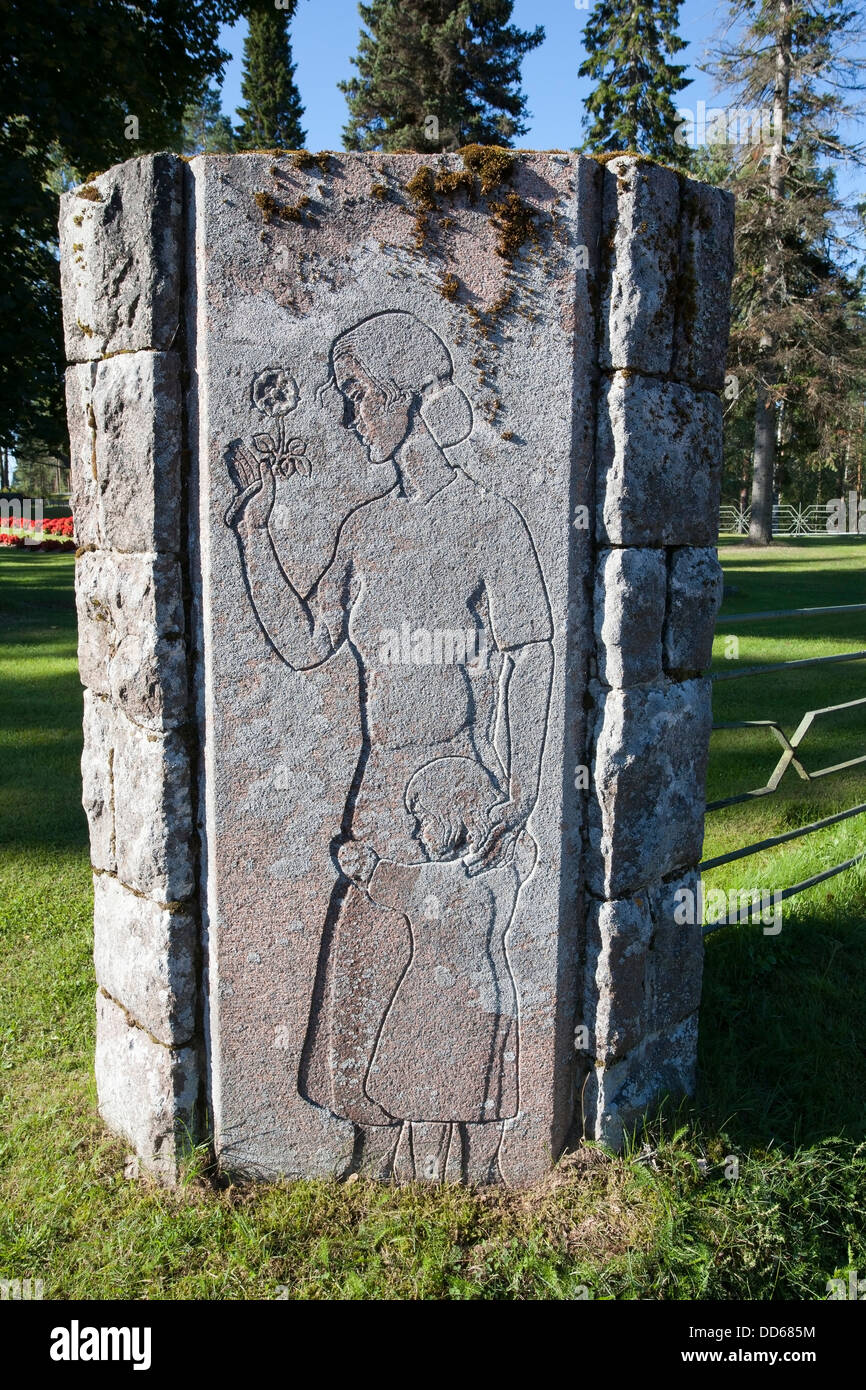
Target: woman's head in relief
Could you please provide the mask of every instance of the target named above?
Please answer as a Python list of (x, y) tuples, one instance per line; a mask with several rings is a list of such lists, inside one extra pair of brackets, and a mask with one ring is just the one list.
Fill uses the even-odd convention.
[(472, 409), (464, 393), (452, 382), (453, 366), (449, 351), (438, 335), (413, 315), (404, 311), (385, 311), (365, 319), (337, 337), (331, 350), (329, 382), (338, 390), (344, 401), (344, 424), (355, 431), (368, 450), (371, 463), (382, 463), (389, 460), (421, 421), (443, 450), (465, 439), (472, 430)]

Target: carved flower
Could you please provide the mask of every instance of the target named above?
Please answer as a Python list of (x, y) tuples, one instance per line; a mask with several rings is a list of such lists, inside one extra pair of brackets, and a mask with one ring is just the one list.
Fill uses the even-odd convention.
[(273, 368), (263, 370), (255, 378), (252, 384), (252, 401), (255, 407), (270, 418), (279, 418), (288, 415), (297, 405), (299, 396), (297, 384), (288, 372), (282, 369)]
[(296, 472), (303, 476), (311, 477), (311, 463), (304, 457), (306, 446), (305, 441), (298, 439), (292, 439), (286, 446), (284, 451), (276, 465), (276, 472), (283, 477), (290, 477)]

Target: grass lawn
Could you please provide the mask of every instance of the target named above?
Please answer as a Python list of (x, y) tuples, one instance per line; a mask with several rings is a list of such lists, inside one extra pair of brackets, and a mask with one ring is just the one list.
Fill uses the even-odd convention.
[[(785, 903), (782, 932), (771, 938), (754, 925), (721, 928), (708, 939), (698, 1098), (675, 1114), (664, 1108), (622, 1157), (588, 1145), (533, 1193), (381, 1187), (364, 1180), (219, 1187), (208, 1181), (202, 1154), (193, 1154), (183, 1186), (171, 1193), (124, 1178), (125, 1146), (106, 1135), (95, 1114), (90, 878), (79, 779), (81, 693), (76, 670), (72, 556), (18, 553), (0, 556), (0, 1067), (2, 1078), (0, 1157), (0, 1278), (40, 1278), (52, 1298), (535, 1299), (823, 1299), (827, 1278), (866, 1266), (866, 877), (861, 866)], [(730, 593), (722, 613), (864, 601), (865, 546), (805, 541), (757, 552), (732, 543), (721, 550)], [(706, 857), (866, 800), (866, 765), (811, 786), (789, 773), (779, 795), (718, 813), (708, 819)], [(720, 683), (715, 690), (715, 719), (776, 717), (790, 734), (804, 711), (866, 695), (863, 663)], [(857, 819), (707, 876), (715, 886), (783, 887), (857, 852), (864, 844), (864, 820)], [(750, 665), (866, 647), (866, 615), (731, 627), (740, 639), (739, 662)], [(776, 760), (769, 734), (741, 731), (714, 734), (709, 795), (717, 798), (760, 784)], [(828, 717), (807, 738), (803, 758), (811, 768), (866, 752), (863, 713)], [(714, 666), (726, 670), (723, 615)]]

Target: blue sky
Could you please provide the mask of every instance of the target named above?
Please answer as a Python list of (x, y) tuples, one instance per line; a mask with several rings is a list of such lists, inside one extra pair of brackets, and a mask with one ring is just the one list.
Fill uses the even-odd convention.
[[(593, 84), (576, 76), (583, 57), (582, 32), (590, 10), (576, 7), (574, 0), (516, 0), (512, 21), (526, 30), (542, 24), (546, 35), (544, 42), (523, 61), (523, 85), (530, 111), (529, 129), (519, 143), (526, 148), (573, 148), (585, 137), (581, 124), (582, 102)], [(360, 21), (356, 0), (300, 0), (291, 30), (297, 80), (305, 111), (303, 120), (309, 149), (340, 149), (347, 111), (344, 97), (335, 84), (355, 72), (349, 59), (356, 52)], [(709, 107), (722, 101), (714, 92), (711, 78), (697, 70), (726, 22), (728, 7), (724, 0), (709, 4), (704, 0), (685, 0), (680, 11), (680, 33), (689, 43), (676, 60), (686, 63), (692, 84), (679, 94), (678, 105), (696, 111), (701, 100)], [(246, 22), (222, 29), (221, 44), (233, 54), (226, 71), (222, 94), (223, 108), (233, 120), (241, 99), (240, 88), (242, 51)], [(839, 170), (839, 190), (848, 197), (865, 186), (862, 171)], [(863, 138), (863, 128), (846, 131), (848, 138)]]
[[(569, 148), (581, 143), (582, 98), (588, 94), (592, 84), (575, 76), (583, 56), (582, 31), (590, 11), (576, 8), (573, 0), (515, 0), (513, 22), (528, 30), (541, 23), (547, 33), (543, 44), (523, 61), (523, 86), (529, 100), (530, 128), (520, 143), (528, 148)], [(349, 58), (356, 52), (360, 21), (356, 0), (299, 0), (292, 36), (297, 81), (305, 108), (304, 121), (309, 149), (340, 148), (346, 115), (345, 99), (335, 83), (354, 74)], [(681, 11), (681, 33), (690, 43), (678, 60), (691, 63), (689, 74), (696, 82), (682, 94), (682, 105), (694, 107), (700, 97), (711, 103), (710, 81), (695, 70), (725, 8), (698, 0), (687, 0)], [(243, 22), (222, 31), (221, 44), (233, 54), (223, 86), (223, 108), (233, 118), (240, 101), (242, 43), (247, 24)]]

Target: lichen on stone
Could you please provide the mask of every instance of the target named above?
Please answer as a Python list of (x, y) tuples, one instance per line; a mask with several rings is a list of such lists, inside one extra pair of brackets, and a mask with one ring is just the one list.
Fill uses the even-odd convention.
[(676, 279), (675, 298), (675, 313), (680, 329), (687, 341), (691, 340), (698, 309), (697, 296), (698, 285), (692, 260), (687, 259), (680, 266)]

